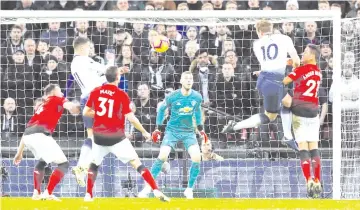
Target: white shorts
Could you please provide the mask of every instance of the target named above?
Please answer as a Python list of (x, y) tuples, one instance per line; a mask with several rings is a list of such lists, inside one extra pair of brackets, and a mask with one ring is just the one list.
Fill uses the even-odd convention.
[(292, 125), (296, 141), (297, 142), (315, 142), (319, 141), (320, 120), (318, 116), (313, 118), (308, 118), (297, 116), (293, 114), (292, 121)]
[(93, 163), (97, 165), (100, 165), (103, 159), (106, 155), (110, 153), (114, 154), (117, 158), (125, 164), (130, 161), (138, 158), (138, 156), (135, 150), (130, 141), (127, 138), (114, 145), (110, 146), (106, 146), (98, 145), (94, 143), (92, 146)]
[(54, 163), (59, 164), (63, 163), (67, 161), (67, 159), (60, 147), (53, 138), (42, 133), (34, 133), (36, 134), (27, 135), (23, 136), (24, 143), (27, 148), (32, 152), (35, 157), (36, 160), (43, 160), (47, 163)]

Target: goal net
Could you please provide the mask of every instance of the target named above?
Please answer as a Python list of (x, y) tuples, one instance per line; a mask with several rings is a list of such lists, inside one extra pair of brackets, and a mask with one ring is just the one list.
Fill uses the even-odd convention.
[[(273, 123), (253, 129), (245, 129), (234, 134), (226, 135), (220, 133), (223, 126), (231, 119), (241, 120), (263, 111), (261, 98), (256, 89), (256, 78), (252, 72), (259, 70), (259, 64), (252, 51), (252, 42), (257, 39), (254, 23), (265, 17), (274, 23), (275, 33), (283, 33), (291, 36), (299, 55), (309, 42), (320, 46), (322, 55), (319, 63), (323, 74), (320, 116), (322, 120), (320, 148), (322, 161), (323, 198), (332, 198), (359, 198), (359, 177), (358, 165), (359, 133), (358, 86), (351, 86), (353, 93), (347, 93), (350, 84), (358, 84), (358, 36), (359, 20), (344, 21), (340, 30), (340, 19), (330, 12), (318, 12), (298, 11), (296, 15), (288, 11), (244, 11), (208, 12), (204, 11), (190, 12), (123, 12), (119, 13), (105, 12), (50, 12), (12, 11), (1, 14), (1, 103), (5, 114), (11, 113), (10, 118), (1, 117), (1, 142), (2, 166), (7, 175), (2, 173), (2, 193), (14, 196), (30, 196), (33, 191), (32, 181), (33, 169), (36, 162), (30, 152), (26, 153), (25, 158), (19, 167), (14, 167), (11, 162), (24, 129), (25, 124), (32, 115), (36, 98), (41, 97), (41, 89), (49, 83), (58, 83), (66, 96), (72, 100), (80, 100), (80, 89), (72, 79), (70, 65), (73, 55), (72, 41), (78, 36), (87, 36), (93, 43), (92, 59), (105, 65), (129, 66), (130, 70), (122, 79), (119, 87), (127, 91), (136, 106), (136, 114), (147, 130), (153, 131), (155, 123), (157, 104), (163, 100), (164, 96), (179, 87), (179, 76), (183, 71), (192, 70), (195, 80), (194, 89), (200, 91), (208, 108), (204, 108), (204, 122), (206, 131), (211, 139), (212, 147), (201, 145), (205, 157), (213, 152), (223, 157), (223, 161), (213, 160), (203, 161), (194, 192), (196, 197), (231, 198), (306, 198), (306, 189), (297, 154), (281, 143), (283, 136), (280, 117)], [(142, 177), (128, 165), (124, 165), (110, 155), (103, 161), (94, 192), (97, 197), (133, 197), (143, 186)], [(65, 113), (53, 135), (67, 155), (72, 167), (76, 164), (86, 134), (81, 117), (75, 117)], [(171, 196), (181, 195), (187, 183), (189, 160), (183, 145), (178, 145), (169, 157), (169, 164), (158, 179), (159, 185)], [(159, 153), (159, 145), (145, 142), (140, 134), (129, 125), (127, 132), (145, 166), (150, 167)], [(69, 173), (55, 191), (63, 197), (83, 197), (85, 189), (78, 187), (73, 175)], [(169, 37), (171, 48), (164, 54), (156, 54), (152, 50), (148, 41), (157, 34), (163, 34)], [(352, 76), (351, 82), (345, 79), (340, 80), (340, 58), (347, 69), (351, 63)], [(206, 50), (206, 57), (198, 58), (196, 53), (200, 49)], [(352, 104), (342, 108), (343, 99)], [(17, 108), (11, 108), (14, 101)], [(348, 86), (340, 85), (341, 81)]]

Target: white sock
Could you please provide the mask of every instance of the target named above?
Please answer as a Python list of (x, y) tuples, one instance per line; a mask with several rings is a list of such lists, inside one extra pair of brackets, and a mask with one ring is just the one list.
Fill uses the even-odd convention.
[(84, 167), (88, 168), (92, 160), (91, 155), (92, 157), (91, 151), (92, 151), (90, 147), (85, 145), (81, 147), (81, 151), (80, 156), (78, 161), (77, 166)]
[(290, 110), (286, 108), (284, 109), (282, 109), (280, 113), (281, 117), (282, 124), (284, 135), (285, 138), (289, 140), (293, 139), (293, 136), (291, 131), (292, 125), (292, 114)]
[(234, 127), (233, 129), (236, 130), (238, 130), (246, 128), (253, 128), (257, 127), (262, 124), (260, 114), (255, 114), (257, 115), (254, 115), (247, 119), (237, 123)]

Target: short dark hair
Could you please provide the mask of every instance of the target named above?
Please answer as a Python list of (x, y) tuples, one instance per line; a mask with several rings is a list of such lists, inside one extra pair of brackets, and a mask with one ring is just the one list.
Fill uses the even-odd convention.
[(107, 68), (105, 74), (105, 75), (107, 82), (111, 83), (116, 81), (118, 74), (118, 67), (114, 66), (111, 66)]
[(76, 48), (83, 45), (88, 43), (90, 40), (86, 37), (76, 37), (73, 42), (73, 47)]
[(60, 87), (59, 86), (58, 84), (48, 84), (44, 89), (44, 95), (49, 95), (56, 87)]
[(14, 25), (11, 27), (11, 31), (14, 29), (18, 29), (22, 31), (22, 28), (18, 25)]
[(208, 50), (203, 48), (204, 49), (200, 49), (196, 51), (195, 56), (196, 57), (197, 57), (202, 54), (205, 53), (207, 53), (209, 56)]
[(312, 44), (308, 44), (307, 46), (310, 50), (311, 48), (311, 52), (315, 55), (315, 57), (317, 60), (320, 56), (320, 51), (317, 45)]

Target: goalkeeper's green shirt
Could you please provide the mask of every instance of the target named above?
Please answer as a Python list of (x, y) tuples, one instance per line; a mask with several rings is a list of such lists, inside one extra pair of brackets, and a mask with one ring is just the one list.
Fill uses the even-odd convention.
[[(170, 118), (168, 121), (166, 128), (167, 131), (178, 132), (195, 132), (195, 127), (202, 124), (202, 114), (201, 109), (202, 97), (200, 93), (194, 90), (191, 90), (190, 94), (185, 97), (182, 93), (180, 89), (173, 92), (165, 98), (164, 103), (160, 106), (157, 114), (157, 118), (156, 122), (157, 126), (161, 126), (163, 123), (165, 117), (165, 113), (166, 107), (169, 111)], [(195, 125), (194, 127), (193, 118), (195, 118)]]

